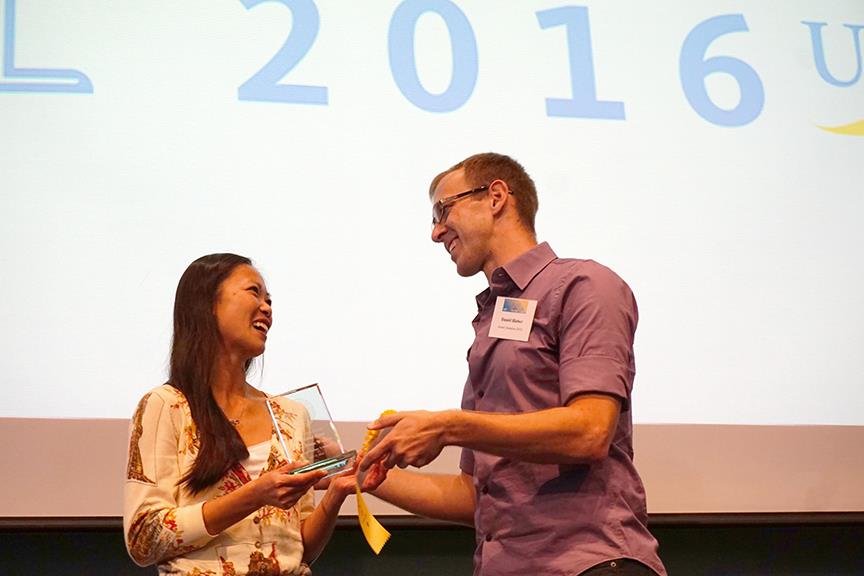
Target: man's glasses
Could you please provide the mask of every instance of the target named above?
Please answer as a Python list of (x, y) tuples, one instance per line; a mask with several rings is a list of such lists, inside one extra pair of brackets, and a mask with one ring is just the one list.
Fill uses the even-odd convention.
[(489, 187), (487, 184), (479, 187), (441, 199), (433, 204), (432, 209), (432, 226), (443, 224), (446, 220), (450, 207), (459, 200), (474, 194), (487, 191)]

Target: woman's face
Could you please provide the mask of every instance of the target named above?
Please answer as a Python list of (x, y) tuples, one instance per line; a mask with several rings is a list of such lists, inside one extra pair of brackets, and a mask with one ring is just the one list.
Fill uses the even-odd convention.
[(247, 265), (240, 265), (223, 281), (218, 290), (214, 310), (223, 350), (230, 354), (238, 354), (244, 359), (250, 359), (258, 356), (264, 352), (267, 334), (272, 324), (271, 300), (264, 281), (256, 269)]

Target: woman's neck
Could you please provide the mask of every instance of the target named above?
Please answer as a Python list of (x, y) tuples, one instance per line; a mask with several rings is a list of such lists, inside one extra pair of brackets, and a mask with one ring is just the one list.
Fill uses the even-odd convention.
[(245, 397), (247, 395), (246, 390), (246, 361), (238, 358), (229, 358), (223, 355), (217, 357), (213, 373), (211, 387), (214, 398), (218, 401), (239, 396)]

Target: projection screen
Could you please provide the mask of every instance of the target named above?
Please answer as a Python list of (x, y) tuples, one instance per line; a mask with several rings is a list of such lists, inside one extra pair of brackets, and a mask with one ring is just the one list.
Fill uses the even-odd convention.
[[(437, 410), (458, 407), (482, 275), (460, 279), (444, 249), (430, 240), (429, 182), (434, 175), (472, 153), (497, 150), (523, 163), (539, 188), (538, 236), (561, 256), (594, 259), (616, 270), (634, 290), (640, 309), (633, 408), (638, 466), (646, 481), (651, 513), (863, 511), (864, 349), (864, 192), (863, 4), (859, 2), (597, 2), (412, 0), (381, 2), (246, 0), (165, 2), (3, 0), (0, 94), (0, 217), (2, 386), (0, 459), (14, 465), (0, 496), (0, 516), (119, 516), (128, 419), (142, 395), (166, 379), (174, 288), (186, 265), (203, 254), (228, 251), (250, 256), (262, 272), (274, 299), (274, 328), (250, 383), (272, 393), (318, 381), (347, 441), (359, 443), (365, 424), (387, 408)], [(433, 469), (455, 471), (457, 454), (450, 449)]]

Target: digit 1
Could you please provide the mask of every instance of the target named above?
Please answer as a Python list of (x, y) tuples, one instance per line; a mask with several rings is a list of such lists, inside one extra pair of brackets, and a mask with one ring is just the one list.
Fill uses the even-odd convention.
[(624, 102), (597, 100), (595, 78), (588, 12), (587, 8), (582, 6), (567, 6), (538, 12), (537, 17), (541, 28), (545, 29), (562, 25), (566, 26), (570, 67), (571, 99), (546, 98), (546, 116), (625, 120)]

